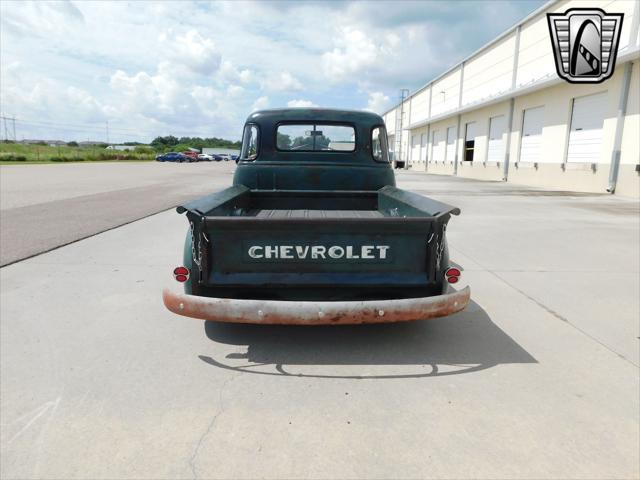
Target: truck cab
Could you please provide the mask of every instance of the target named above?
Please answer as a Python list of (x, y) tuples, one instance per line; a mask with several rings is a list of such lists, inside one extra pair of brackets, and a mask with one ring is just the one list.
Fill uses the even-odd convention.
[(244, 127), (242, 147), (233, 183), (257, 190), (299, 190), (374, 191), (386, 186), (395, 186), (395, 178), (389, 161), (386, 129), (381, 116), (369, 112), (300, 108), (257, 111), (249, 116)]

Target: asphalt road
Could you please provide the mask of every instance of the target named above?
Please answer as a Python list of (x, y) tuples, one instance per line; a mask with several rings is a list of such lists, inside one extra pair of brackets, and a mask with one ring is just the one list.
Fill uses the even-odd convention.
[[(471, 285), (473, 302), (464, 312), (448, 318), (400, 325), (301, 328), (218, 325), (178, 317), (164, 310), (160, 297), (161, 288), (172, 283), (171, 268), (179, 262), (186, 224), (182, 217), (169, 210), (0, 269), (0, 450), (1, 478), (617, 478), (639, 477), (639, 351), (640, 227), (637, 201), (607, 196), (566, 194), (414, 173), (400, 173), (399, 185), (462, 207), (462, 215), (453, 219), (448, 232), (453, 260), (465, 267), (464, 278)], [(230, 177), (224, 172), (212, 182), (225, 183)]]
[(0, 266), (6, 265), (167, 209), (230, 184), (235, 162), (201, 162), (189, 164), (146, 162), (112, 164), (107, 163), (24, 165), (0, 167), (0, 242)]

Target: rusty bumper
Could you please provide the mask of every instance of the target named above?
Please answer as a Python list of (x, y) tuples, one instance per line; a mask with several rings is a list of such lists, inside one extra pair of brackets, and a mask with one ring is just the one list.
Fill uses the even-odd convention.
[(177, 314), (198, 319), (234, 323), (271, 324), (296, 324), (300, 325), (386, 323), (428, 319), (450, 315), (464, 309), (470, 300), (470, 288), (466, 287), (461, 290), (437, 296), (405, 299), (334, 302), (328, 301), (281, 301), (211, 298), (178, 293), (165, 289), (163, 293), (163, 300), (166, 308)]

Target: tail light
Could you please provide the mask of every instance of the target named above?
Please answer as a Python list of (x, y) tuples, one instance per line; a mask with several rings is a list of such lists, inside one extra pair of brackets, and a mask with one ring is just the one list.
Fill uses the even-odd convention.
[(179, 266), (174, 269), (173, 274), (175, 280), (181, 283), (182, 283), (186, 282), (189, 278), (190, 272), (187, 268), (183, 266)]
[(458, 282), (461, 275), (461, 273), (460, 269), (454, 267), (450, 267), (445, 271), (445, 275), (448, 282), (449, 283), (453, 284)]

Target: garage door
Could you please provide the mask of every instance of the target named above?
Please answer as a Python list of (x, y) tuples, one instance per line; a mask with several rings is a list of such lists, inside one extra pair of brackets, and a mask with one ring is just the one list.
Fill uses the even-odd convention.
[(411, 139), (412, 143), (411, 154), (411, 163), (418, 163), (420, 159), (420, 137), (417, 135), (413, 135)]
[(448, 127), (447, 130), (447, 134), (446, 157), (446, 161), (450, 162), (454, 162), (455, 158), (456, 136), (456, 127)]
[(423, 133), (421, 135), (420, 160), (423, 164), (424, 163), (426, 162), (427, 146), (427, 134)]
[(500, 162), (504, 160), (505, 150), (505, 144), (503, 139), (506, 123), (504, 114), (500, 116), (493, 117), (490, 119), (488, 148), (487, 159), (488, 162)]
[(435, 130), (432, 135), (432, 153), (430, 161), (440, 162), (444, 162), (444, 151), (445, 147), (444, 142), (444, 132), (441, 130)]
[(519, 162), (541, 162), (540, 158), (542, 138), (542, 134), (544, 111), (544, 107), (535, 107), (537, 108), (528, 109), (524, 111), (520, 157)]
[(597, 94), (573, 99), (573, 105), (567, 159), (568, 162), (580, 162), (597, 163), (601, 160), (602, 140), (602, 131), (607, 102), (607, 92)]

